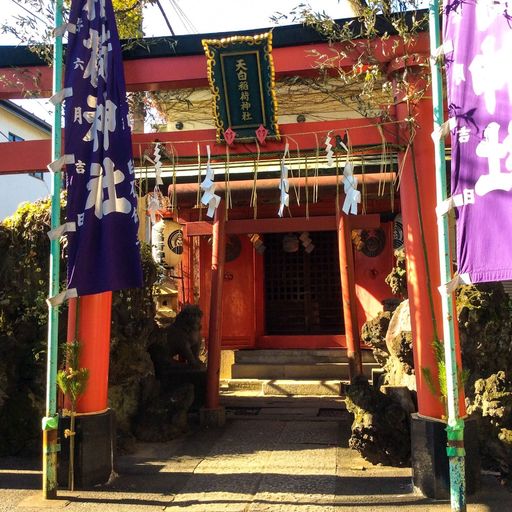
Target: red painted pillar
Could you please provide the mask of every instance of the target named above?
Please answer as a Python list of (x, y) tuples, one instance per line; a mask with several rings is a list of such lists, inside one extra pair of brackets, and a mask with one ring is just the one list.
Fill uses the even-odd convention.
[(217, 210), (212, 232), (211, 288), (208, 348), (207, 383), (207, 390), (206, 409), (213, 410), (219, 408), (219, 389), (222, 331), (222, 300), (225, 254), (225, 212), (222, 204)]
[(342, 293), (343, 311), (349, 368), (350, 381), (352, 382), (356, 376), (362, 375), (362, 362), (358, 327), (356, 303), (354, 264), (352, 247), (350, 223), (346, 215), (341, 213), (338, 220), (338, 241), (339, 263), (341, 279)]
[[(67, 338), (70, 342), (77, 337), (80, 344), (80, 366), (89, 370), (89, 377), (85, 392), (77, 402), (77, 413), (95, 413), (105, 411), (108, 407), (108, 385), (111, 315), (112, 295), (111, 291), (98, 294), (82, 296), (77, 299), (71, 299), (69, 305)], [(78, 332), (76, 332), (77, 308), (78, 310)]]
[[(426, 368), (432, 376), (433, 382), (438, 383), (438, 368), (432, 344), (436, 335), (442, 340), (442, 317), (441, 300), (438, 288), (440, 284), (436, 206), (436, 187), (434, 146), (430, 135), (433, 130), (433, 116), (431, 96), (426, 97), (408, 106), (404, 99), (397, 104), (397, 120), (401, 122), (400, 133), (403, 142), (408, 141), (411, 134), (408, 119), (414, 118), (414, 131), (413, 146), (399, 153), (400, 163), (403, 167), (400, 185), (400, 197), (404, 231), (404, 241), (406, 253), (407, 281), (412, 328), (414, 360), (416, 377), (419, 413), (423, 416), (440, 418), (446, 414), (438, 394), (434, 394), (423, 373)], [(457, 351), (460, 361), (460, 348), (457, 335)], [(465, 402), (462, 396), (461, 403)]]

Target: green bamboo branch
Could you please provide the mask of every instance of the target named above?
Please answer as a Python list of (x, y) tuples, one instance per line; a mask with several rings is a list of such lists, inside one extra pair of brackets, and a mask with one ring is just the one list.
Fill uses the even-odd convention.
[(69, 400), (71, 408), (69, 411), (65, 409), (62, 411), (64, 415), (70, 415), (70, 428), (64, 431), (64, 436), (70, 439), (68, 476), (68, 489), (74, 491), (74, 464), (76, 409), (76, 404), (78, 399), (85, 391), (89, 375), (88, 369), (79, 367), (80, 342), (76, 339), (71, 342), (64, 344), (66, 368), (57, 372), (57, 383), (61, 391)]

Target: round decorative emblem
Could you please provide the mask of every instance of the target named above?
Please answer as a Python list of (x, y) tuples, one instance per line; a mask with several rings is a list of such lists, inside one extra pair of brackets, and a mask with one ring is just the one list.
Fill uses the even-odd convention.
[(397, 250), (402, 248), (404, 243), (403, 225), (402, 216), (400, 213), (395, 218), (393, 222), (393, 249)]
[(298, 237), (294, 234), (292, 233), (288, 233), (283, 237), (282, 242), (282, 247), (285, 253), (294, 253), (298, 251), (299, 249), (299, 241)]
[(174, 254), (181, 255), (183, 252), (183, 234), (182, 230), (175, 230), (169, 235), (167, 240), (167, 244), (169, 248)]
[(386, 239), (384, 231), (381, 227), (376, 229), (366, 230), (362, 230), (361, 235), (361, 241), (363, 244), (361, 250), (366, 256), (371, 257), (375, 257), (379, 255), (383, 251), (385, 244)]

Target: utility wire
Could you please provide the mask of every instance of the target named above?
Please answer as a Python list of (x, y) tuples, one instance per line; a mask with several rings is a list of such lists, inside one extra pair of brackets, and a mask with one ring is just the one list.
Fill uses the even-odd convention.
[(43, 19), (33, 12), (31, 11), (20, 3), (18, 0), (11, 0), (12, 2), (13, 3), (26, 12), (32, 17), (37, 19), (46, 25), (48, 24), (48, 21), (43, 20)]
[(163, 8), (161, 4), (160, 0), (156, 0), (156, 2), (161, 12), (162, 16), (163, 16), (168, 27), (172, 36), (175, 36), (175, 33), (171, 25)]
[(177, 0), (169, 0), (172, 8), (176, 14), (186, 30), (190, 33), (198, 33), (197, 29), (178, 3)]

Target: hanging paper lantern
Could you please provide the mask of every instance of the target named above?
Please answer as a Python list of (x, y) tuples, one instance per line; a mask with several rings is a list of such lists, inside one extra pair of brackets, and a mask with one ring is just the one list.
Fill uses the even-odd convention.
[(156, 263), (168, 268), (175, 267), (181, 262), (183, 250), (183, 230), (182, 225), (170, 219), (162, 219), (153, 226), (152, 231), (152, 252), (153, 258)]

